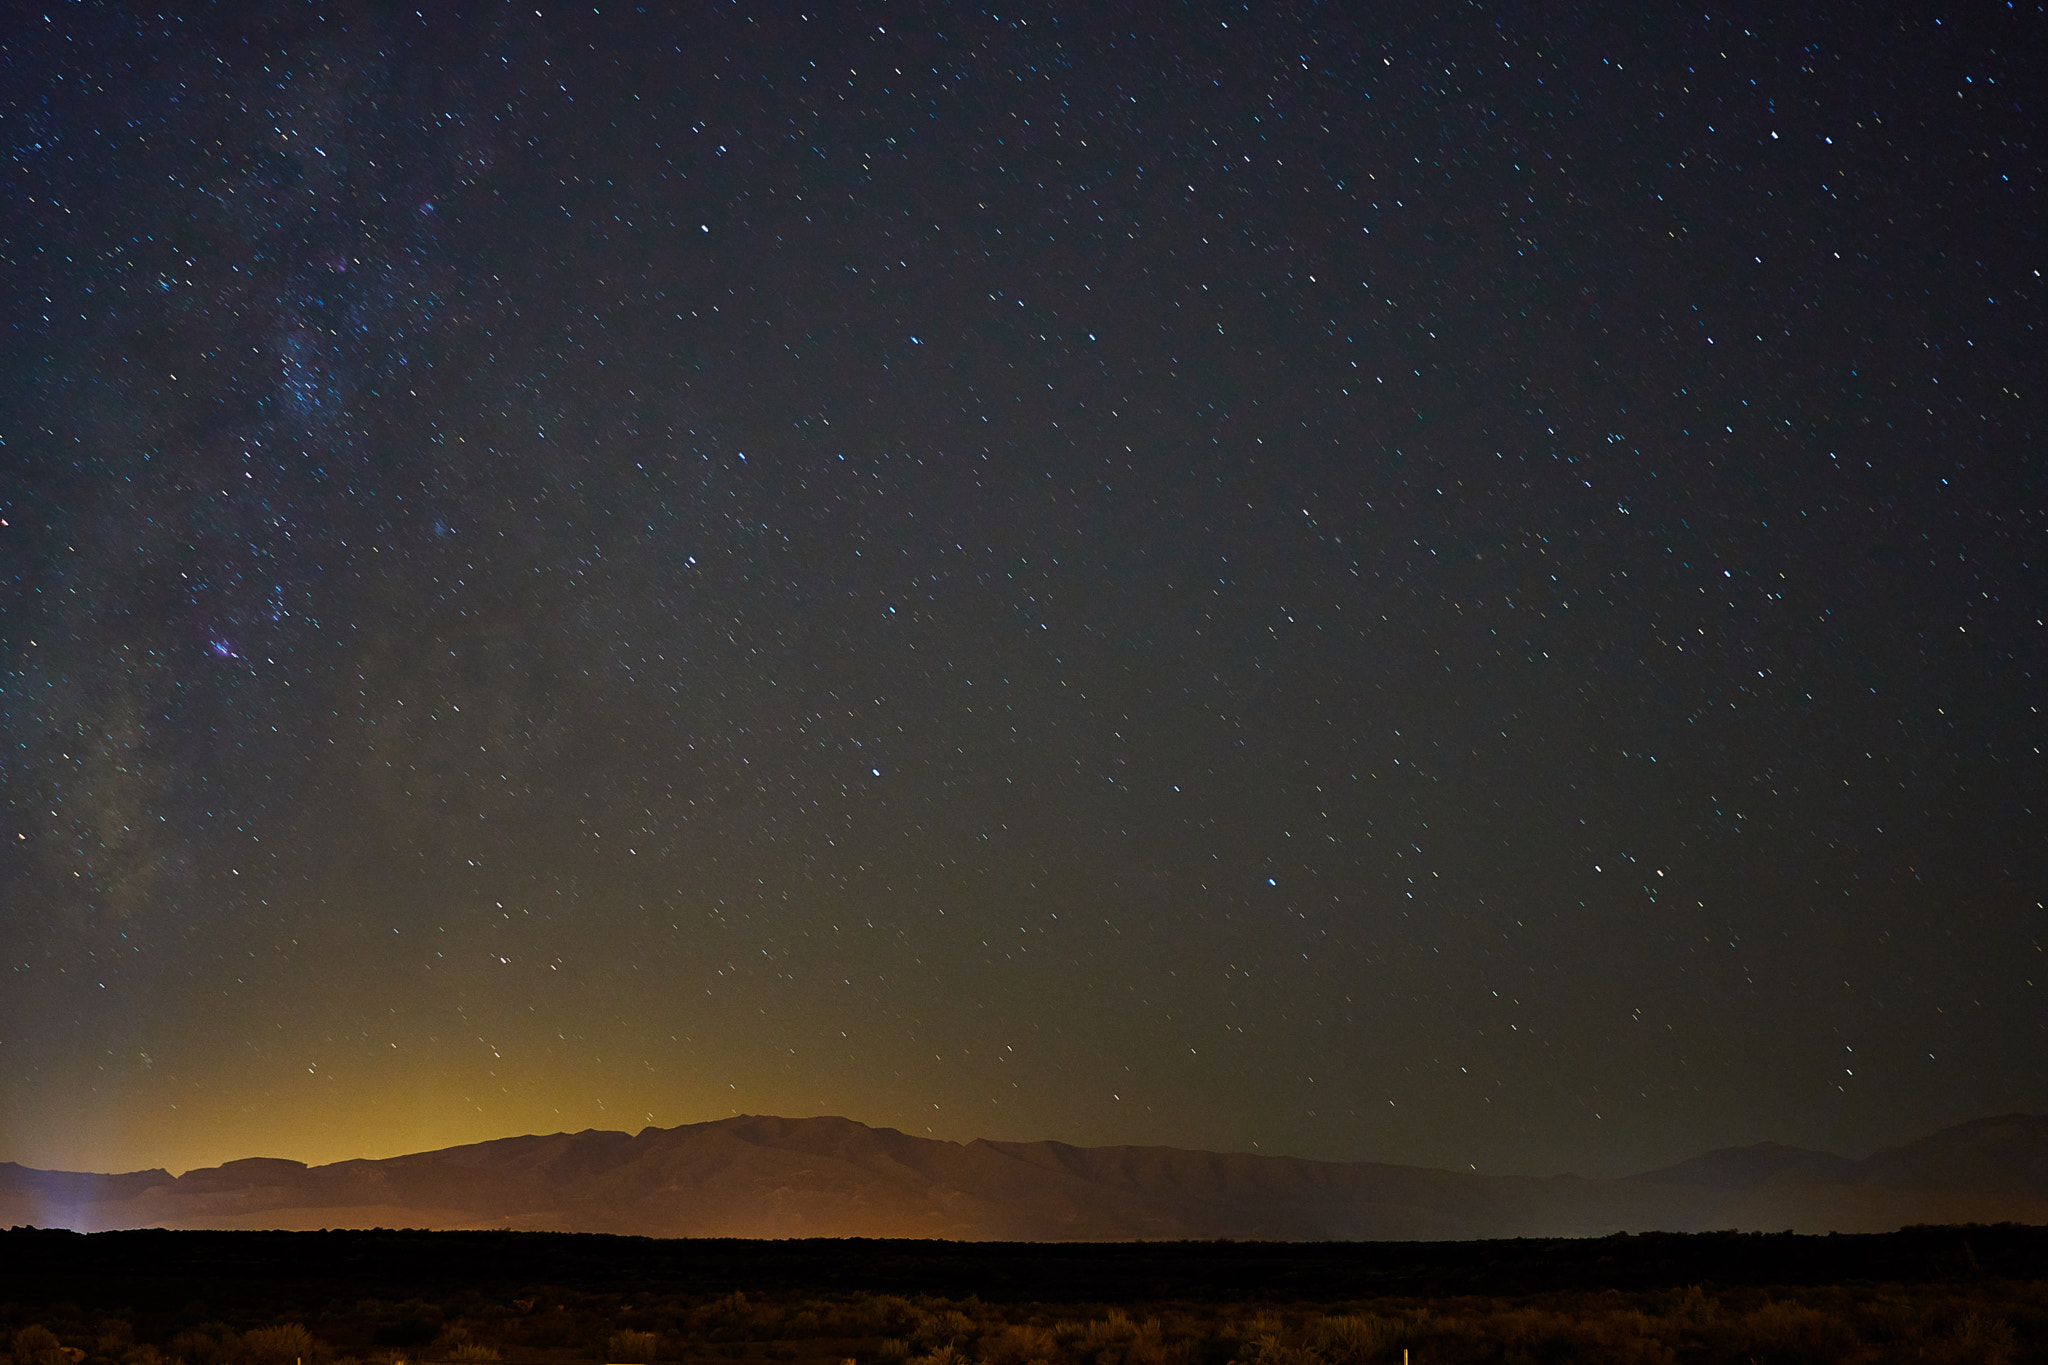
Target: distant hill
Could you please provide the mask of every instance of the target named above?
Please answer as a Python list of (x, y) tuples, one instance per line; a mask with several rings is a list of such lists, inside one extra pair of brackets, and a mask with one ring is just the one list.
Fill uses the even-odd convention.
[(1949, 1128), (1912, 1143), (1880, 1152), (1862, 1164), (1862, 1181), (1884, 1187), (1958, 1191), (2040, 1198), (2048, 1197), (2048, 1117), (2015, 1114), (1982, 1119)]
[(1763, 1142), (1752, 1146), (1716, 1150), (1667, 1168), (1633, 1177), (1637, 1181), (1747, 1192), (1771, 1184), (1850, 1184), (1856, 1181), (1861, 1169), (1860, 1163), (1834, 1154)]
[(1672, 1167), (1623, 1179), (1501, 1177), (1376, 1163), (1342, 1163), (1152, 1147), (1079, 1148), (1056, 1142), (943, 1142), (836, 1118), (742, 1117), (669, 1129), (516, 1137), (400, 1157), (312, 1166), (256, 1157), (172, 1176), (161, 1170), (112, 1175), (41, 1171), (0, 1162), (0, 1224), (74, 1228), (495, 1228), (681, 1236), (942, 1238), (960, 1240), (1431, 1240), (1602, 1235), (1619, 1230), (1886, 1231), (1912, 1223), (2048, 1222), (2048, 1116), (2009, 1115), (1960, 1125), (1862, 1161), (1770, 1144), (1712, 1152)]

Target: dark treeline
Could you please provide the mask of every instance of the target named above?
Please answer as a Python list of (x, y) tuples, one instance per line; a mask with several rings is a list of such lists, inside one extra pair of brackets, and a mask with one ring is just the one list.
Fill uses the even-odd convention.
[(1969, 1362), (1980, 1365), (2048, 1360), (2048, 1227), (1917, 1228), (1878, 1236), (1663, 1234), (1585, 1240), (1353, 1244), (1004, 1244), (883, 1241), (676, 1241), (568, 1234), (353, 1231), (301, 1233), (132, 1231), (86, 1235), (19, 1228), (0, 1235), (0, 1365), (568, 1365), (592, 1361), (850, 1365), (1379, 1365), (1398, 1361), (1545, 1362)]
[(407, 1297), (469, 1292), (502, 1297), (537, 1283), (600, 1291), (696, 1294), (809, 1291), (973, 1295), (987, 1300), (1134, 1303), (1166, 1298), (1323, 1301), (1378, 1295), (1520, 1294), (1582, 1290), (1646, 1290), (1711, 1282), (1734, 1285), (1919, 1284), (1988, 1276), (2017, 1280), (2048, 1279), (2048, 1227), (1912, 1227), (1895, 1233), (1817, 1236), (1728, 1233), (1618, 1235), (1597, 1239), (1368, 1243), (970, 1243), (933, 1241), (656, 1239), (588, 1234), (358, 1230), (315, 1232), (124, 1231), (89, 1234), (17, 1228), (0, 1234), (0, 1290), (9, 1299), (139, 1304), (245, 1296), (256, 1311), (304, 1310), (338, 1293)]

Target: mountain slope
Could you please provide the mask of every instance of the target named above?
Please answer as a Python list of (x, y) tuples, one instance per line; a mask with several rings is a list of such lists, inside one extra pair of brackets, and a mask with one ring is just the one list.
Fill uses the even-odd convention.
[(1716, 1150), (1663, 1169), (1632, 1177), (1639, 1181), (1747, 1192), (1770, 1185), (1805, 1184), (1852, 1184), (1859, 1179), (1861, 1164), (1835, 1154), (1766, 1142), (1746, 1147)]
[(1618, 1230), (1783, 1229), (1874, 1232), (1916, 1222), (2048, 1222), (2048, 1118), (2012, 1115), (1962, 1125), (1861, 1161), (1771, 1144), (1713, 1152), (1659, 1171), (1620, 1180), (1502, 1177), (1372, 1163), (1342, 1163), (1152, 1147), (1080, 1148), (1057, 1142), (934, 1141), (836, 1118), (743, 1117), (675, 1128), (515, 1137), (381, 1160), (350, 1160), (316, 1168), (281, 1159), (246, 1159), (173, 1177), (161, 1170), (116, 1175), (46, 1172), (0, 1163), (0, 1221), (93, 1230), (122, 1227), (305, 1228), (338, 1227), (505, 1228), (679, 1236), (943, 1238), (969, 1240), (1271, 1239), (1419, 1240), (1598, 1235)]
[(1862, 1179), (1869, 1184), (1901, 1188), (1951, 1190), (2039, 1197), (2048, 1196), (2048, 1116), (2012, 1114), (1965, 1122), (1909, 1144), (1879, 1152), (1862, 1164)]

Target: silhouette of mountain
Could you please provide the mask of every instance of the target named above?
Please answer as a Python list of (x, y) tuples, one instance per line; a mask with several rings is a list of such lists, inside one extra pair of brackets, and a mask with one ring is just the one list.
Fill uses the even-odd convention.
[(1723, 1229), (1881, 1232), (1912, 1223), (2048, 1222), (2048, 1117), (2013, 1115), (1964, 1124), (1862, 1161), (1770, 1144), (1712, 1152), (1672, 1167), (1623, 1179), (1501, 1177), (1424, 1168), (1130, 1146), (1083, 1148), (1056, 1142), (935, 1141), (837, 1118), (742, 1117), (669, 1129), (515, 1137), (380, 1160), (352, 1160), (321, 1166), (257, 1157), (173, 1176), (161, 1170), (112, 1175), (38, 1171), (0, 1163), (0, 1222), (94, 1230), (135, 1227), (288, 1229), (386, 1227), (612, 1232), (655, 1236), (900, 1237), (966, 1240), (1428, 1240), (1601, 1235), (1616, 1231)]
[(1906, 1145), (1881, 1151), (1862, 1163), (1862, 1179), (1870, 1184), (1903, 1188), (1947, 1190), (2048, 1197), (2048, 1116), (2011, 1114), (1965, 1122)]
[(1748, 1191), (1770, 1184), (1851, 1184), (1860, 1176), (1860, 1163), (1834, 1154), (1767, 1142), (1750, 1146), (1712, 1151), (1673, 1166), (1633, 1177), (1637, 1181)]

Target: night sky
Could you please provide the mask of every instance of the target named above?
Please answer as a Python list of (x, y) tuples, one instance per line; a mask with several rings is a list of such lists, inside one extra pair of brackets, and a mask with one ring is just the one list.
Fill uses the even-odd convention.
[(196, 18), (60, 0), (0, 24), (6, 344), (0, 348), (0, 1159), (73, 1170), (375, 1156), (512, 1134), (826, 1112), (933, 1136), (1145, 1143), (1524, 1172), (1622, 1173), (1764, 1138), (1860, 1154), (1972, 1116), (2048, 1108), (2044, 336), (2041, 6), (1304, 4), (744, 6), (191, 6)]

